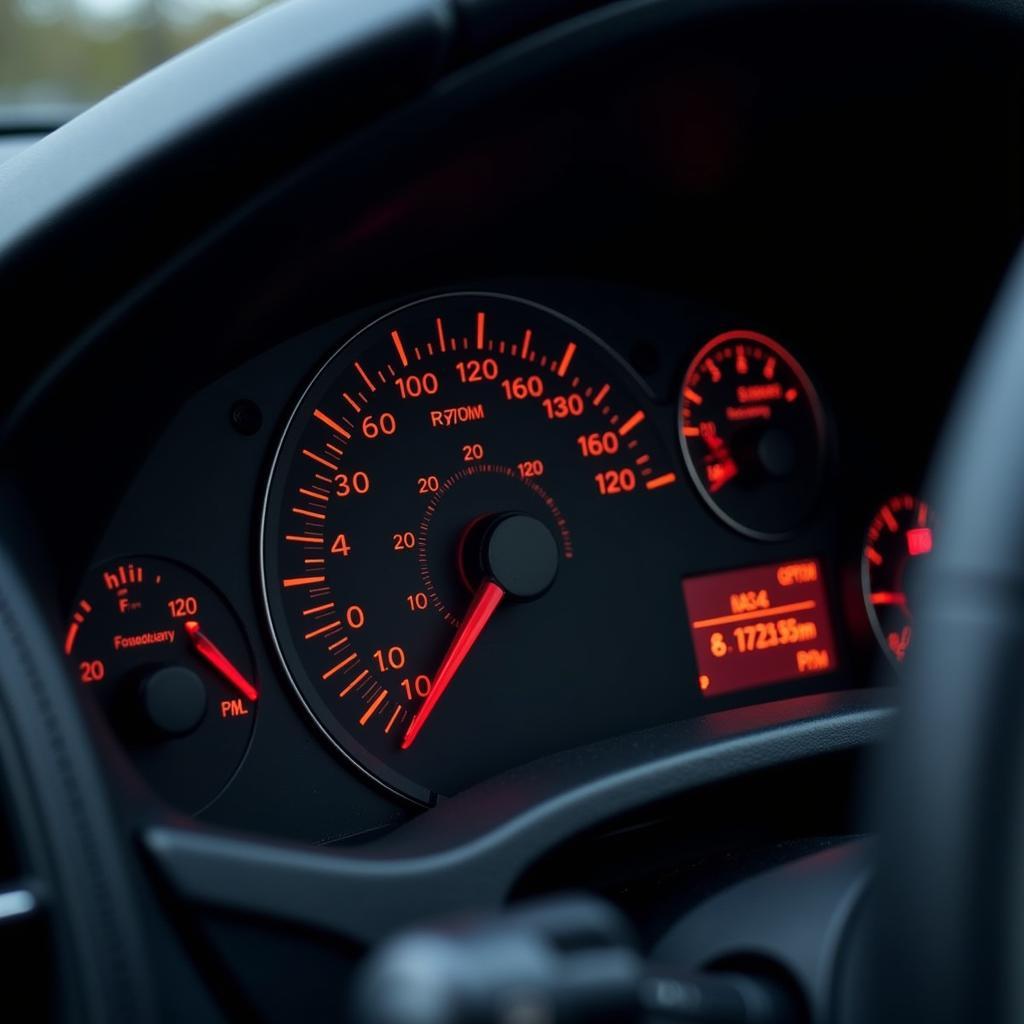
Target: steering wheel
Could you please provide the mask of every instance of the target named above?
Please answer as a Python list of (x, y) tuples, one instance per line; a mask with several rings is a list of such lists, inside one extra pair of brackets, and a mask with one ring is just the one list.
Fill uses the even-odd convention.
[(1021, 1020), (1024, 1013), (1024, 976), (1020, 968), (1024, 937), (1024, 798), (1021, 723), (1024, 718), (1024, 689), (1021, 684), (1022, 602), (1024, 595), (1024, 424), (1024, 258), (1017, 257), (951, 410), (933, 470), (933, 495), (944, 511), (942, 548), (919, 578), (914, 659), (885, 777), (891, 785), (882, 786), (883, 844), (876, 920), (879, 931), (879, 1003), (892, 1020), (944, 1022)]
[[(1020, 727), (1024, 693), (1017, 678), (1024, 592), (1024, 449), (1013, 444), (1024, 432), (1024, 257), (1010, 274), (949, 419), (934, 471), (933, 500), (943, 512), (942, 543), (920, 577), (913, 666), (905, 685), (903, 712), (878, 789), (883, 812), (876, 908), (868, 941), (874, 992), (873, 1018), (935, 1023), (1024, 1019), (1024, 973), (1017, 968), (1024, 935), (1024, 821)], [(89, 262), (97, 224), (109, 233), (110, 265), (157, 264), (161, 245), (171, 252), (236, 189), (263, 187), (280, 167), (261, 148), (255, 129), (278, 129), (282, 145), (305, 157), (337, 129), (335, 96), (366, 84), (369, 97), (348, 126), (363, 129), (391, 102), (423, 93), (444, 63), (493, 50), (538, 27), (601, 4), (593, 0), (542, 3), (460, 0), (461, 38), (452, 45), (450, 5), (412, 0), (360, 5), (350, 28), (339, 28), (330, 0), (311, 0), (290, 13), (285, 6), (155, 73), (76, 123), (0, 178), (11, 202), (0, 221), (0, 266), (11, 307), (19, 309), (18, 291), (47, 264), (43, 245), (65, 247), (67, 261)], [(92, 733), (66, 697), (68, 685), (41, 592), (27, 564), (31, 526), (19, 520), (16, 498), (0, 505), (0, 756), (19, 796), (13, 812), (47, 892), (0, 893), (0, 922), (32, 913), (35, 898), (50, 897), (60, 960), (73, 984), (58, 998), (84, 1020), (153, 1020), (170, 986), (196, 969), (182, 954), (107, 792)], [(753, 768), (769, 744), (786, 744), (785, 760), (809, 755), (819, 737), (811, 731), (771, 732), (770, 708), (763, 738), (736, 744), (727, 732), (708, 738), (688, 723), (646, 748), (642, 766), (625, 743), (616, 771), (597, 784), (567, 759), (550, 791), (526, 774), (517, 779), (522, 807), (494, 802), (478, 820), (441, 808), (465, 872), (410, 829), (387, 860), (267, 847), (190, 832), (186, 824), (148, 829), (145, 849), (182, 893), (217, 906), (270, 916), (280, 911), (329, 931), (335, 922), (333, 902), (344, 896), (355, 915), (385, 888), (428, 900), (484, 893), (499, 903), (509, 849), (526, 863), (543, 829), (584, 827), (598, 818), (673, 794), (684, 761), (693, 785), (714, 780), (724, 759)], [(205, 203), (177, 214), (160, 206), (161, 185), (189, 164), (189, 174), (209, 173)], [(844, 719), (822, 711), (818, 728), (848, 729), (848, 746), (874, 738), (878, 715), (866, 706)], [(632, 7), (649, 32), (668, 3), (614, 4), (592, 16), (593, 34), (616, 32), (616, 15)], [(81, 305), (84, 323), (116, 297), (117, 274), (110, 274)], [(557, 31), (538, 52), (540, 63), (565, 59)], [(370, 943), (397, 921), (380, 915), (358, 936)], [(673, 25), (709, 6), (676, 4)], [(121, 217), (107, 223), (111, 195), (120, 196)], [(572, 785), (579, 798), (573, 805), (563, 795)]]

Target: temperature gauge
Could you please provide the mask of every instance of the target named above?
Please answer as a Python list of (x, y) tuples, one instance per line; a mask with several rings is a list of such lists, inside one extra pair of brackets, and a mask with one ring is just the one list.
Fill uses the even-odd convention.
[(80, 683), (95, 696), (131, 757), (152, 786), (173, 805), (193, 813), (205, 807), (220, 793), (242, 760), (252, 732), (258, 695), (253, 679), (252, 658), (242, 630), (228, 605), (210, 585), (177, 563), (150, 557), (133, 557), (95, 568), (70, 618), (63, 649)]
[(908, 598), (908, 580), (916, 563), (932, 551), (932, 514), (929, 505), (909, 494), (903, 494), (891, 498), (883, 504), (869, 525), (862, 557), (862, 580), (868, 614), (873, 629), (880, 643), (894, 662), (900, 665), (905, 659), (912, 640), (912, 618)]
[(776, 539), (791, 533), (806, 517), (818, 495), (824, 448), (824, 419), (814, 386), (795, 358), (774, 340), (755, 331), (730, 331), (713, 338), (696, 354), (685, 375), (680, 398), (679, 435), (684, 457), (695, 485), (711, 509), (730, 526), (757, 539)]

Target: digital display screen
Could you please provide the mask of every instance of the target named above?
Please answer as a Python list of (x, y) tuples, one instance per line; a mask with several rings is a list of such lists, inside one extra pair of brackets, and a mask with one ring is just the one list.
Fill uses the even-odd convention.
[(709, 697), (834, 671), (837, 661), (832, 627), (827, 606), (821, 566), (817, 560), (800, 560), (684, 579), (682, 587), (696, 653), (699, 687)]

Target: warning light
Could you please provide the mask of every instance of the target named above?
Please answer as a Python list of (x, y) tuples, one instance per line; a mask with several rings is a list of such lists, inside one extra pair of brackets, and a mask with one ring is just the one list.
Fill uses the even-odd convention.
[(930, 527), (920, 527), (908, 530), (906, 534), (908, 552), (910, 556), (918, 556), (928, 554), (932, 549), (932, 531)]
[(699, 688), (707, 697), (833, 671), (836, 667), (836, 654), (820, 562), (811, 558), (793, 562), (748, 568), (688, 579), (681, 582), (695, 648)]

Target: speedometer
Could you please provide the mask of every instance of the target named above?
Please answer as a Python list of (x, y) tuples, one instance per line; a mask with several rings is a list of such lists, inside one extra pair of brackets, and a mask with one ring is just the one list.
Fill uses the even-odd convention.
[[(629, 708), (645, 685), (634, 681), (646, 659), (658, 658), (668, 639), (655, 635), (640, 583), (662, 557), (645, 523), (669, 518), (658, 503), (670, 499), (677, 473), (651, 419), (644, 387), (607, 347), (580, 325), (546, 308), (510, 297), (466, 293), (436, 297), (407, 305), (366, 327), (326, 361), (291, 414), (274, 461), (264, 513), (262, 551), (264, 592), (271, 626), (287, 675), (320, 728), (345, 755), (388, 788), (424, 803), (453, 792), (494, 771), (649, 720), (659, 709)], [(634, 636), (648, 648), (625, 661), (620, 652)], [(659, 579), (665, 596), (679, 585), (667, 571)]]

